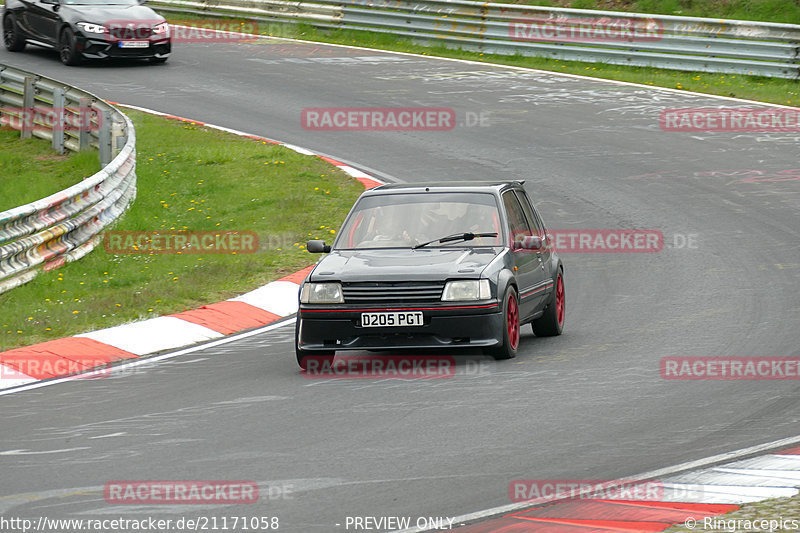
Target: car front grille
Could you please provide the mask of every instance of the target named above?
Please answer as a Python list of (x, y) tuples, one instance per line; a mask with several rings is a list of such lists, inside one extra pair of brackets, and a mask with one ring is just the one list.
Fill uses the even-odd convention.
[(389, 305), (398, 304), (427, 303), (440, 302), (444, 286), (444, 282), (376, 282), (370, 283), (364, 282), (362, 283), (344, 283), (342, 287), (345, 303), (366, 304), (385, 304)]

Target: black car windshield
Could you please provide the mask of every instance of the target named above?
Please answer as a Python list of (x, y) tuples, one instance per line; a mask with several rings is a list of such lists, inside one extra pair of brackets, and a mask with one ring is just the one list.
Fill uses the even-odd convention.
[(451, 247), (497, 246), (503, 244), (501, 224), (495, 197), (489, 193), (456, 192), (426, 193), (406, 193), (366, 196), (360, 200), (334, 243), (335, 249), (408, 248), (455, 233), (495, 233), (498, 235), (431, 245), (426, 248)]

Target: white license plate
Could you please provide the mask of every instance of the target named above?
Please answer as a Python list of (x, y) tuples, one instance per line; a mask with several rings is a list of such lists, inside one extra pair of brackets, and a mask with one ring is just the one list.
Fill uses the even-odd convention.
[(382, 327), (405, 326), (419, 326), (423, 325), (423, 313), (417, 311), (413, 312), (373, 312), (361, 314), (361, 325), (364, 327)]
[(149, 41), (119, 41), (119, 48), (149, 48)]

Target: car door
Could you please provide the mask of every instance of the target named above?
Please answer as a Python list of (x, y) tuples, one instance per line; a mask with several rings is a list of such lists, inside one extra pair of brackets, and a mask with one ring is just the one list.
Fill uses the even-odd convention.
[[(503, 193), (502, 198), (511, 234), (510, 238), (519, 292), (519, 300), (520, 314), (522, 318), (528, 317), (541, 307), (547, 289), (548, 279), (546, 271), (542, 268), (539, 256), (535, 251), (520, 248), (519, 244), (524, 237), (537, 235), (530, 224), (518, 197), (512, 189)], [(548, 281), (552, 285), (552, 278)]]
[(42, 0), (26, 0), (23, 20), (26, 31), (30, 32), (32, 38), (47, 44), (55, 45), (57, 41), (56, 31), (60, 24), (60, 18), (58, 13), (60, 5), (56, 2), (46, 2)]
[(535, 252), (540, 269), (544, 275), (543, 280), (548, 281), (538, 293), (539, 297), (538, 306), (543, 307), (549, 301), (548, 296), (553, 289), (552, 284), (553, 275), (552, 270), (552, 248), (546, 234), (546, 229), (538, 213), (523, 190), (517, 190), (516, 193), (521, 204), (527, 219), (535, 235), (540, 236), (543, 244), (541, 249)]

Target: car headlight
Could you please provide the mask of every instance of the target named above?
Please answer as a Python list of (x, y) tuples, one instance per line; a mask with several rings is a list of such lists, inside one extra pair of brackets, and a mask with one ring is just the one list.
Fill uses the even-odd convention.
[(162, 35), (169, 36), (169, 25), (166, 21), (161, 23), (157, 24), (152, 27), (152, 33), (155, 35)]
[(301, 303), (342, 303), (344, 302), (341, 284), (334, 282), (326, 282), (324, 283), (307, 283), (303, 285), (300, 298)]
[(486, 300), (491, 298), (491, 292), (488, 278), (478, 280), (469, 280), (451, 281), (446, 284), (441, 299), (443, 301)]
[(105, 33), (105, 29), (104, 25), (85, 22), (78, 22), (77, 25), (85, 32), (90, 33), (101, 34)]

